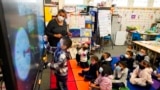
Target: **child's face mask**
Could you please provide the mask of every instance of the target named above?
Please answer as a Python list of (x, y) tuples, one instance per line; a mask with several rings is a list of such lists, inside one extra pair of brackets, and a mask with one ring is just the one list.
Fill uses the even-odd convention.
[(103, 68), (101, 66), (99, 69), (100, 74), (101, 73), (103, 72)]
[(118, 65), (115, 69), (115, 70), (120, 71), (121, 69), (122, 68)]
[(129, 58), (129, 55), (125, 54), (125, 58)]

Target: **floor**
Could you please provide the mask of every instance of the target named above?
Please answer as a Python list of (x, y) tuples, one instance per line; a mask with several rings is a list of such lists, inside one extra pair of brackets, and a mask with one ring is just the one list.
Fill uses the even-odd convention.
[[(108, 52), (111, 53), (112, 56), (119, 56), (121, 54), (125, 53), (126, 47), (127, 46), (114, 46), (113, 50), (111, 46), (108, 46), (104, 48), (103, 52), (100, 52), (99, 54), (99, 52), (95, 52), (96, 55), (100, 57), (102, 53), (104, 52)], [(79, 89), (77, 90), (84, 90), (86, 89), (81, 89), (81, 88), (86, 87), (88, 87), (88, 84), (83, 84), (84, 82), (83, 83), (83, 78), (78, 76), (78, 72), (82, 71), (81, 70), (80, 68), (76, 67), (74, 67), (76, 66), (72, 64), (77, 63), (72, 60), (71, 62), (73, 63), (71, 63), (72, 71), (75, 73), (73, 73), (75, 77), (75, 78), (77, 81), (75, 82), (80, 84), (77, 84), (77, 86)], [(40, 88), (40, 90), (50, 90), (50, 70), (48, 69), (44, 69), (42, 77), (42, 82)]]

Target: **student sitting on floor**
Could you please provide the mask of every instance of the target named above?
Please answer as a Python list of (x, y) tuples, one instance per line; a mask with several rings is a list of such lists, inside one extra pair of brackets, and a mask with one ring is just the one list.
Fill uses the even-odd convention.
[(113, 77), (112, 74), (112, 70), (107, 67), (109, 66), (103, 65), (99, 68), (100, 75), (99, 73), (99, 75), (95, 81), (95, 82), (90, 84), (90, 90), (112, 90), (112, 81)]
[(82, 72), (78, 74), (81, 76), (83, 76), (85, 81), (86, 81), (90, 80), (88, 81), (95, 80), (97, 78), (98, 74), (98, 67), (99, 69), (98, 61), (98, 57), (94, 55), (92, 56), (91, 57), (91, 61), (90, 59), (91, 63), (89, 69), (90, 70), (82, 70)]
[(134, 52), (133, 46), (132, 45), (128, 45), (126, 49), (126, 51), (130, 51)]
[(152, 77), (151, 75), (153, 70), (151, 67), (149, 62), (145, 60), (144, 60), (140, 62), (139, 66), (135, 69), (134, 70), (132, 74), (131, 72), (131, 76), (130, 80), (131, 84), (143, 86), (145, 86), (153, 84)]
[(114, 71), (114, 75), (113, 73), (114, 77), (114, 79), (112, 81), (113, 87), (116, 89), (118, 89), (122, 87), (126, 87), (127, 85), (127, 84), (128, 70), (126, 62), (122, 61), (119, 61)]
[(109, 63), (111, 66), (112, 57), (111, 59), (111, 54), (107, 52), (104, 52), (102, 56), (101, 55), (100, 63), (98, 64), (102, 65), (100, 64), (105, 64)]
[(149, 62), (150, 62), (150, 59), (148, 55), (147, 56), (147, 51), (143, 48), (141, 48), (139, 52), (136, 56), (135, 60), (137, 60), (139, 62), (143, 61), (141, 60), (145, 60)]
[(78, 52), (76, 56), (76, 58), (78, 65), (80, 65), (81, 68), (88, 68), (89, 66), (88, 62), (89, 56), (89, 47), (88, 43), (84, 43), (83, 45), (82, 43), (82, 47)]
[(154, 79), (159, 80), (160, 80), (160, 61), (159, 64), (158, 68), (154, 71), (153, 76)]
[(120, 59), (120, 61), (125, 61), (127, 65), (127, 67), (129, 70), (129, 72), (132, 72), (134, 68), (133, 65), (134, 61), (133, 56), (133, 52), (131, 51), (126, 51), (126, 54), (121, 56)]

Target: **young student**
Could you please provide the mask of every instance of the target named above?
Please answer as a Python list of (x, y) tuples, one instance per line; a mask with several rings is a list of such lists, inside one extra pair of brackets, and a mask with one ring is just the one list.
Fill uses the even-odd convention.
[(154, 71), (153, 76), (154, 79), (159, 80), (160, 80), (160, 62), (158, 68)]
[[(77, 62), (80, 66), (82, 68), (88, 68), (89, 66), (88, 62), (89, 56), (88, 57), (89, 52), (88, 48), (89, 50), (89, 46), (88, 43), (84, 43), (83, 45), (82, 43), (82, 48), (78, 51), (78, 55), (77, 56), (79, 55), (78, 59), (76, 56)], [(79, 61), (79, 59), (80, 59), (80, 60)]]
[(143, 48), (141, 48), (139, 52), (136, 56), (135, 60), (137, 60), (139, 62), (143, 61), (141, 60), (145, 60), (149, 62), (150, 62), (150, 59), (148, 55), (147, 56), (147, 51)]
[(53, 70), (54, 70), (57, 81), (57, 89), (60, 90), (68, 90), (67, 85), (67, 81), (68, 69), (67, 62), (67, 58), (66, 53), (67, 55), (67, 49), (71, 47), (72, 43), (71, 39), (68, 37), (62, 37), (60, 40), (59, 47), (57, 47), (54, 53), (53, 58), (53, 62), (51, 63), (46, 63), (46, 65), (52, 69)]
[(99, 75), (95, 81), (95, 82), (90, 84), (90, 89), (93, 90), (112, 90), (112, 81), (113, 77), (112, 74), (112, 70), (107, 67), (109, 66), (103, 65), (99, 68), (100, 75), (99, 73)]
[(91, 55), (91, 61), (90, 59), (91, 63), (89, 69), (90, 70), (82, 70), (81, 74), (80, 72), (79, 75), (84, 77), (85, 81), (91, 81), (96, 79), (98, 75), (98, 71), (99, 67), (98, 62), (99, 61), (97, 56), (93, 55), (92, 57)]
[(131, 76), (130, 80), (131, 84), (143, 86), (147, 86), (149, 83), (150, 85), (153, 84), (152, 77), (151, 76), (153, 69), (151, 67), (149, 62), (145, 60), (144, 60), (142, 61), (141, 61), (139, 65), (133, 72), (132, 74), (131, 72)]
[(126, 62), (122, 61), (119, 61), (114, 71), (113, 76), (114, 74), (114, 79), (112, 81), (113, 86), (115, 89), (119, 89), (121, 87), (126, 87), (127, 85), (127, 84), (128, 70)]
[(126, 51), (130, 51), (134, 52), (133, 46), (132, 45), (128, 45), (126, 49)]
[(133, 56), (133, 52), (131, 51), (126, 51), (126, 54), (125, 55), (120, 57), (120, 61), (125, 61), (127, 65), (127, 69), (128, 68), (130, 72), (132, 72), (134, 68), (133, 65), (134, 61)]
[(111, 59), (111, 54), (107, 52), (104, 52), (102, 56), (101, 55), (100, 64), (105, 64), (109, 63), (111, 66), (112, 57)]

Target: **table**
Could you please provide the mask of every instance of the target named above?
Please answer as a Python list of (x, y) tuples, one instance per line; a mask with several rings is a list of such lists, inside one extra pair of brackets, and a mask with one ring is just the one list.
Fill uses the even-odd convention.
[(148, 52), (151, 54), (148, 56), (152, 57), (153, 55), (153, 65), (155, 62), (156, 58), (158, 55), (159, 53), (160, 55), (160, 42), (152, 41), (133, 41), (133, 42), (136, 46), (136, 50), (138, 50), (138, 48), (144, 48), (148, 49), (147, 53)]
[(158, 35), (160, 35), (160, 33), (151, 33), (139, 32), (139, 33), (144, 39), (145, 40), (149, 40), (154, 37), (154, 38)]

